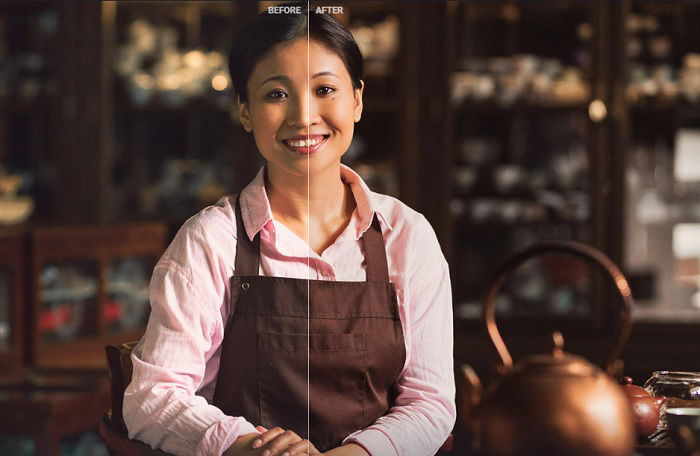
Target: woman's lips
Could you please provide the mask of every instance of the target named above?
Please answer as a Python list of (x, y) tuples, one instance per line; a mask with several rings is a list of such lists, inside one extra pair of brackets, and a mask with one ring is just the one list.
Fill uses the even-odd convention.
[[(314, 153), (318, 151), (326, 142), (329, 136), (330, 135), (322, 135), (324, 136), (311, 137), (312, 142), (316, 142), (315, 144), (311, 144), (306, 146), (292, 146), (289, 140), (283, 140), (282, 142), (288, 149), (293, 151), (299, 154), (305, 155), (309, 155)], [(294, 142), (300, 142), (298, 141), (291, 141)]]

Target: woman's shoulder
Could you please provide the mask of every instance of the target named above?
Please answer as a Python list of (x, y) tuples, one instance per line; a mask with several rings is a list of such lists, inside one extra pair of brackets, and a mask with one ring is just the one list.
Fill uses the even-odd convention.
[(380, 215), (391, 228), (391, 231), (396, 234), (414, 236), (417, 234), (434, 233), (433, 228), (423, 214), (409, 206), (397, 198), (392, 196), (371, 191), (371, 195), (379, 211)]
[(171, 242), (163, 256), (163, 261), (171, 261), (183, 265), (195, 259), (209, 258), (209, 262), (214, 257), (225, 258), (231, 255), (231, 249), (235, 249), (236, 232), (235, 203), (238, 195), (225, 195), (214, 204), (204, 208), (184, 222)]
[[(151, 282), (152, 289), (160, 298), (155, 305), (164, 306), (167, 312), (176, 308), (180, 311), (190, 312), (194, 309), (210, 309), (209, 316), (218, 316), (234, 265), (235, 253), (235, 218), (232, 203), (235, 199), (228, 197), (223, 197), (215, 204), (204, 208), (184, 222), (155, 267)], [(193, 296), (197, 299), (189, 299), (184, 296)]]
[(191, 218), (194, 222), (199, 224), (206, 228), (210, 227), (227, 226), (235, 225), (236, 221), (235, 212), (235, 208), (238, 198), (238, 194), (224, 195), (215, 203), (202, 209)]
[(186, 235), (197, 236), (206, 238), (219, 236), (223, 234), (236, 236), (236, 227), (235, 206), (237, 199), (237, 195), (227, 195), (222, 197), (214, 204), (204, 208), (184, 222), (179, 231)]

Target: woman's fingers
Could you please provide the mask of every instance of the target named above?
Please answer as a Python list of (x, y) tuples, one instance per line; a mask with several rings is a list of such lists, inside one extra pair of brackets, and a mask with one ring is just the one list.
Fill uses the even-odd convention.
[(286, 451), (291, 456), (309, 455), (320, 454), (320, 453), (309, 440), (304, 439), (288, 447)]
[[(263, 451), (262, 456), (281, 456), (286, 453), (288, 453), (288, 447), (302, 440), (297, 434), (290, 430), (287, 430), (282, 433), (277, 435), (274, 439), (265, 446), (265, 450)], [(284, 456), (290, 456), (289, 454)]]
[(283, 434), (285, 431), (279, 427), (272, 428), (274, 429), (264, 431), (259, 438), (255, 439), (252, 443), (253, 448), (258, 448), (262, 447), (268, 443), (273, 440), (279, 435)]

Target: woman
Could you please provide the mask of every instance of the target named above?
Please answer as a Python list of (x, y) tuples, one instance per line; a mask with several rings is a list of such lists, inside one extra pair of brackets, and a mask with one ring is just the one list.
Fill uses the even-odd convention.
[(434, 455), (451, 430), (455, 421), (451, 299), (448, 267), (434, 233), (425, 218), (396, 199), (370, 191), (358, 175), (340, 162), (362, 113), (362, 56), (350, 33), (330, 15), (307, 11), (304, 1), (301, 14), (261, 14), (237, 39), (229, 58), (242, 126), (251, 133), (266, 163), (255, 178), (239, 195), (225, 197), (186, 222), (154, 269), (151, 285), (152, 312), (146, 332), (133, 354), (133, 379), (125, 394), (124, 413), (130, 436), (174, 454), (279, 455), (308, 454), (389, 456)]

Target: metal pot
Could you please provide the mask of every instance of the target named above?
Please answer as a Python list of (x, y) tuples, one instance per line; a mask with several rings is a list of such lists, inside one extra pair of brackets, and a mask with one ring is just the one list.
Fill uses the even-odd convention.
[[(479, 401), (480, 384), (472, 371), (463, 371), (469, 384), (467, 402), (460, 404), (462, 413), (473, 413), (470, 423), (474, 449), (480, 454), (495, 456), (533, 455), (564, 456), (629, 456), (634, 449), (635, 427), (629, 402), (621, 386), (612, 378), (622, 366), (618, 358), (629, 335), (632, 298), (626, 279), (611, 260), (594, 248), (574, 242), (549, 242), (534, 246), (513, 257), (501, 267), (484, 300), (483, 309), (486, 326), (491, 339), (501, 359), (500, 378), (495, 381)], [(607, 358), (606, 372), (582, 358), (563, 351), (564, 339), (558, 331), (553, 334), (553, 348), (551, 353), (532, 355), (523, 359), (514, 366), (509, 352), (496, 326), (494, 302), (508, 272), (532, 257), (549, 252), (562, 252), (585, 258), (604, 269), (620, 295), (622, 321), (618, 335)]]

